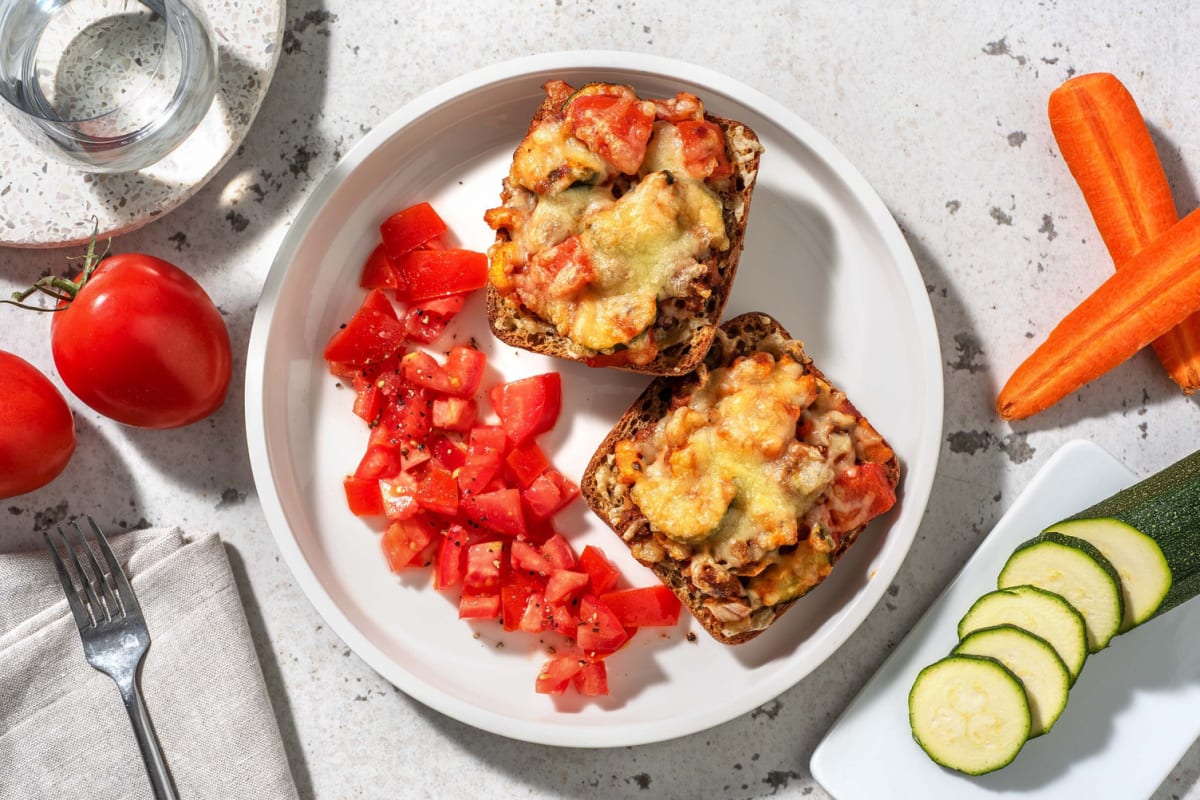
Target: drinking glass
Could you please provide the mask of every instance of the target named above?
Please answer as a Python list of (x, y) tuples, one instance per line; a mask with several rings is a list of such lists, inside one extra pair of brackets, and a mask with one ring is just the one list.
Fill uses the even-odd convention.
[(217, 85), (217, 57), (212, 35), (202, 11), (189, 0), (0, 0), (0, 94), (12, 123), (28, 139), (61, 160), (88, 172), (129, 172), (149, 166), (173, 150), (194, 130), (212, 105)]

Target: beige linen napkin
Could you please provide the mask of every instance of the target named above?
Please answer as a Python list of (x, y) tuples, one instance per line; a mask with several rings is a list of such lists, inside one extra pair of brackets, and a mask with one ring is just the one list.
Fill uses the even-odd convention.
[[(157, 528), (111, 537), (113, 548), (131, 578), (153, 640), (140, 673), (144, 700), (181, 799), (296, 798), (283, 746), (225, 549), (215, 533), (192, 541), (177, 531)], [(0, 554), (0, 798), (71, 800), (139, 800), (153, 797), (132, 729), (114, 682), (85, 663), (80, 639), (50, 559), (45, 552)]]

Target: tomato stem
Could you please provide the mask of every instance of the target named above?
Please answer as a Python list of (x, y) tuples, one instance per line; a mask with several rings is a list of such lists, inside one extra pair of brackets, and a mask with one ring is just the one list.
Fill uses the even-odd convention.
[[(95, 251), (98, 232), (98, 219), (93, 217), (94, 226), (86, 252), (82, 257), (84, 261), (83, 271), (78, 281), (73, 281), (67, 278), (51, 275), (44, 276), (24, 291), (13, 292), (9, 300), (0, 299), (0, 304), (12, 305), (22, 309), (43, 312), (54, 312), (66, 309), (64, 303), (69, 304), (88, 281), (100, 263), (108, 256), (111, 245), (111, 237), (107, 241), (104, 249), (98, 256)], [(55, 302), (54, 307), (35, 306), (24, 302), (36, 292), (40, 292), (52, 298)]]

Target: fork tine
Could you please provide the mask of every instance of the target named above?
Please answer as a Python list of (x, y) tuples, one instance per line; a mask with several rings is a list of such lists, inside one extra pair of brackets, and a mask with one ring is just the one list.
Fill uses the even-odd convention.
[[(48, 533), (43, 532), (42, 537), (50, 553), (65, 594), (77, 625), (81, 629), (92, 627), (94, 623), (80, 598), (66, 565), (62, 559)], [(70, 551), (69, 543), (63, 537), (63, 542)], [(63, 534), (59, 530), (60, 538)]]
[(89, 514), (86, 518), (94, 534), (97, 543), (109, 568), (110, 574), (123, 608), (128, 613), (139, 613), (140, 609), (136, 596), (128, 579), (121, 567), (103, 533), (93, 518)]
[(106, 618), (110, 621), (122, 615), (123, 611), (107, 579), (105, 571), (100, 565), (95, 555), (93, 548), (84, 534), (77, 521), (72, 520), (71, 524), (86, 556), (86, 561), (91, 570), (90, 575), (93, 579), (93, 588), (103, 605)]
[(112, 618), (107, 614), (107, 609), (96, 593), (94, 582), (91, 575), (85, 568), (71, 544), (69, 539), (60, 525), (57, 529), (59, 534), (66, 546), (67, 551), (78, 575), (96, 624)]

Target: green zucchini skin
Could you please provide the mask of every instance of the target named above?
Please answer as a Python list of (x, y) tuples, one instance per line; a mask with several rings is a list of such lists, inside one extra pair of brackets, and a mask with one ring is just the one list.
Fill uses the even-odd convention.
[(1200, 451), (1197, 451), (1130, 487), (1076, 514), (1064, 521), (1085, 519), (1112, 518), (1125, 523), (1154, 539), (1162, 550), (1172, 573), (1172, 583), (1160, 606), (1150, 618), (1157, 616), (1200, 594)]

